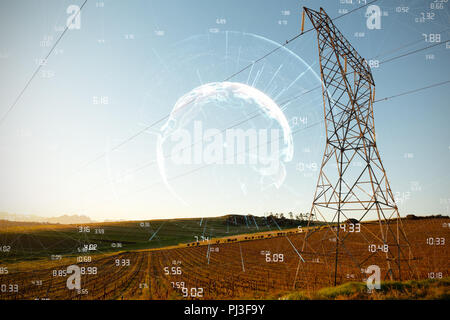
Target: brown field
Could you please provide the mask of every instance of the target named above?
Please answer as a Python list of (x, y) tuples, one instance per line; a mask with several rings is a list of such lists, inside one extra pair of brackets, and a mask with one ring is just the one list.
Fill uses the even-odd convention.
[[(8, 274), (0, 275), (0, 299), (198, 299), (220, 299), (273, 298), (281, 293), (299, 289), (305, 292), (314, 292), (321, 288), (333, 285), (334, 275), (335, 244), (332, 232), (327, 228), (319, 229), (310, 236), (305, 251), (301, 251), (304, 241), (304, 233), (293, 233), (261, 239), (247, 240), (241, 235), (237, 241), (213, 241), (197, 246), (182, 246), (153, 250), (143, 250), (92, 256), (92, 261), (87, 263), (77, 263), (76, 258), (64, 258), (59, 261), (40, 260), (35, 262), (21, 262), (8, 265)], [(436, 218), (435, 219), (403, 220), (404, 228), (412, 249), (413, 259), (401, 261), (401, 280), (426, 279), (432, 277), (448, 277), (450, 252), (448, 243), (428, 245), (427, 238), (439, 238), (450, 239), (449, 218)], [(345, 247), (341, 249), (337, 279), (339, 284), (351, 281), (362, 281), (366, 275), (360, 269), (375, 264), (381, 268), (382, 280), (388, 280), (385, 253), (378, 251), (370, 253), (367, 244), (378, 244), (379, 227), (377, 223), (363, 223), (360, 233), (346, 234)], [(81, 276), (81, 291), (66, 289), (67, 275), (53, 276), (54, 270), (64, 270), (70, 264), (77, 264), (81, 267), (86, 267), (86, 273)], [(270, 259), (274, 258), (273, 254), (283, 254), (282, 262), (266, 262), (265, 251), (270, 251)], [(398, 279), (398, 267), (392, 260), (394, 274)], [(124, 259), (125, 265), (116, 266), (116, 259)], [(300, 260), (299, 253), (305, 261)], [(168, 267), (169, 274), (164, 271)]]

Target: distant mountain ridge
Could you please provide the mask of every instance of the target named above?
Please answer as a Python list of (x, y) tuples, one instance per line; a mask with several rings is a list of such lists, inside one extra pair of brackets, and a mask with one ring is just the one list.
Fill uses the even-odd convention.
[(55, 217), (42, 217), (37, 215), (25, 214), (12, 214), (4, 212), (0, 212), (0, 220), (18, 221), (25, 222), (30, 222), (62, 224), (69, 224), (90, 223), (94, 223), (96, 222), (89, 217), (84, 215), (68, 215), (66, 214), (61, 216)]

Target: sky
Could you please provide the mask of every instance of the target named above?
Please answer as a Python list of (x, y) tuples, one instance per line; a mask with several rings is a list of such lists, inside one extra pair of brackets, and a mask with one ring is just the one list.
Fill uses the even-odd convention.
[[(235, 73), (301, 32), (301, 6), (318, 9), (322, 6), (332, 18), (363, 5), (364, 1), (336, 0), (330, 1), (250, 0), (210, 1), (203, 0), (129, 1), (87, 1), (81, 12), (78, 27), (68, 29), (0, 126), (0, 212), (54, 216), (65, 214), (85, 214), (95, 220), (172, 218), (181, 217), (216, 216), (230, 213), (263, 215), (268, 212), (306, 212), (310, 210), (325, 144), (321, 90), (305, 92), (320, 85), (319, 65), (315, 30), (306, 34), (236, 75)], [(377, 145), (401, 214), (448, 214), (450, 205), (449, 179), (450, 135), (448, 128), (450, 89), (448, 84), (375, 103), (374, 110)], [(84, 1), (18, 1), (0, 2), (0, 117), (4, 116), (66, 27), (72, 5), (81, 6)], [(369, 29), (365, 9), (353, 12), (337, 20), (335, 24), (364, 58), (381, 62), (449, 38), (449, 6), (447, 2), (422, 1), (380, 0), (374, 3), (382, 12), (380, 28)], [(176, 163), (170, 156), (176, 142), (164, 137), (164, 128), (185, 123), (194, 143), (194, 121), (201, 121), (204, 129), (220, 131), (237, 124), (234, 128), (270, 134), (270, 129), (290, 129), (293, 141), (293, 157), (285, 158), (286, 144), (280, 144), (280, 169), (268, 175), (262, 166), (232, 164)], [(378, 99), (449, 80), (450, 47), (447, 43), (372, 67)], [(180, 99), (202, 85), (226, 81), (252, 86), (258, 91), (227, 91), (220, 101), (215, 93), (193, 107), (188, 103), (183, 112), (172, 112)], [(266, 110), (268, 99), (280, 109)], [(262, 116), (239, 123), (262, 110)], [(305, 30), (312, 26), (306, 21)]]

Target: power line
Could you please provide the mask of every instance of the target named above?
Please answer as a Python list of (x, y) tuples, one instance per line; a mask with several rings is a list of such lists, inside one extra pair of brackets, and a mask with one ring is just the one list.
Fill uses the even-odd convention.
[[(391, 59), (380, 62), (380, 64), (394, 60), (413, 54), (424, 50), (435, 46), (436, 45), (432, 45), (430, 46), (402, 54), (402, 55), (391, 58)], [(369, 59), (370, 60), (376, 59), (378, 57), (401, 50), (402, 49), (415, 43), (419, 42), (420, 41), (415, 41), (415, 42), (407, 44), (403, 46), (397, 48), (385, 53), (379, 54)], [(293, 97), (284, 102), (285, 104), (300, 97), (304, 94), (318, 89), (322, 87), (319, 85), (299, 95)], [(450, 41), (450, 40), (447, 40), (447, 41), (436, 44), (438, 45)], [(450, 28), (443, 31), (441, 32), (444, 32), (448, 30), (450, 30)], [(376, 71), (377, 69), (373, 70)]]
[(254, 61), (225, 79), (224, 81), (227, 81), (246, 70), (251, 67), (255, 64), (264, 59), (275, 52), (282, 48), (283, 48), (293, 41), (297, 39), (301, 36), (313, 30), (315, 28), (311, 28), (299, 34), (288, 40), (283, 44), (268, 52), (268, 53)]
[[(246, 66), (225, 79), (224, 78), (223, 82), (228, 81), (237, 75), (241, 73), (260, 61), (282, 48), (284, 48), (286, 45), (299, 38), (303, 35), (315, 29), (311, 28), (299, 34), (288, 40), (283, 44), (275, 48), (256, 60)], [(147, 130), (151, 128), (158, 123), (170, 117), (170, 112), (169, 114), (158, 120), (152, 124), (146, 127), (132, 136), (126, 139), (122, 142), (117, 145), (110, 150), (103, 153), (92, 160), (88, 162), (81, 168), (76, 172), (80, 171), (87, 166), (97, 161), (105, 156), (110, 152), (119, 148), (128, 142), (132, 140), (143, 133)], [(331, 20), (337, 20), (347, 15), (363, 8), (379, 0), (374, 0), (354, 9)]]
[(450, 80), (448, 80), (443, 82), (437, 83), (423, 87), (415, 89), (398, 94), (380, 99), (374, 101), (374, 103), (388, 100), (394, 98), (402, 96), (413, 93), (431, 88), (443, 85), (449, 83), (450, 83)]
[[(381, 56), (390, 54), (397, 51), (410, 46), (424, 41), (423, 37), (421, 37), (421, 38), (417, 40), (406, 44), (391, 50), (387, 51), (386, 51), (383, 53), (381, 53), (373, 57), (372, 59), (375, 59)], [(437, 33), (439, 33), (440, 34), (450, 30), (450, 28), (448, 28)]]
[(362, 8), (370, 5), (377, 1), (378, 0), (373, 0), (375, 1), (372, 1), (360, 7), (355, 8), (331, 20), (337, 20), (341, 18), (358, 10)]
[[(431, 88), (448, 83), (450, 83), (450, 80), (439, 83), (416, 89), (387, 97), (374, 101), (374, 103), (379, 102), (409, 94), (424, 90)], [(208, 167), (215, 163), (211, 163), (191, 170), (181, 174), (172, 177), (167, 179), (167, 181), (172, 181), (186, 176)], [(298, 134), (298, 133), (310, 128), (318, 125), (324, 122), (324, 120), (316, 122), (309, 126), (302, 128), (300, 128), (292, 132), (292, 135)], [(147, 190), (162, 182), (158, 181), (150, 186), (144, 188), (138, 191), (139, 192)], [(261, 145), (257, 144), (253, 149), (257, 148)], [(270, 140), (266, 143), (268, 144), (272, 143), (272, 140)], [(252, 149), (249, 149), (243, 152), (249, 152)], [(279, 140), (283, 140), (282, 136)]]
[[(31, 83), (32, 81), (38, 73), (43, 65), (43, 63), (39, 63), (38, 67), (37, 68), (32, 75), (26, 84), (12, 104), (7, 111), (3, 116), (0, 121), (0, 127), (6, 119), (10, 113), (15, 107), (20, 99)], [(65, 28), (52, 47), (46, 56), (42, 61), (47, 61), (47, 60), (62, 38), (67, 31), (71, 23), (68, 23)], [(78, 11), (77, 12), (72, 18), (71, 22), (79, 15), (82, 9), (87, 2), (89, 0), (85, 0)]]
[(416, 53), (430, 48), (444, 44), (445, 44), (450, 41), (450, 40), (447, 40), (443, 42), (436, 43), (432, 45), (415, 50), (411, 51), (401, 55), (388, 59), (380, 62), (379, 64), (381, 64), (389, 62), (397, 59), (400, 58)]
[[(170, 116), (170, 114), (163, 117), (149, 125), (148, 125), (141, 130), (131, 136), (118, 144), (111, 149), (107, 151), (104, 152), (84, 165), (83, 168), (88, 166), (93, 163), (99, 160), (105, 156), (109, 153), (114, 151), (118, 149), (122, 146), (124, 145), (138, 136), (145, 132), (152, 127), (165, 120)], [(77, 172), (81, 171), (82, 167), (81, 169)]]

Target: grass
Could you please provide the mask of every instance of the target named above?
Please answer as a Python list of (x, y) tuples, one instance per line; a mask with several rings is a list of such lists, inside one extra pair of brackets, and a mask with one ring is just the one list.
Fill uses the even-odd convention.
[(395, 300), (399, 299), (428, 300), (446, 300), (450, 299), (450, 278), (434, 279), (401, 281), (390, 281), (382, 282), (380, 290), (375, 290), (371, 293), (368, 293), (366, 284), (361, 282), (350, 282), (334, 287), (329, 287), (323, 288), (315, 292), (296, 291), (280, 296), (279, 299), (286, 300)]

